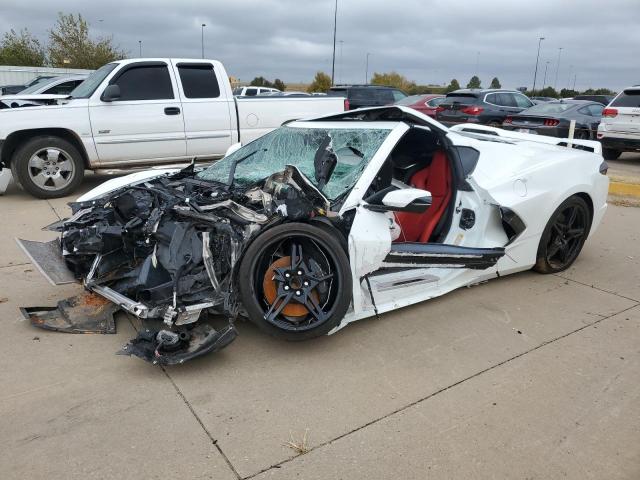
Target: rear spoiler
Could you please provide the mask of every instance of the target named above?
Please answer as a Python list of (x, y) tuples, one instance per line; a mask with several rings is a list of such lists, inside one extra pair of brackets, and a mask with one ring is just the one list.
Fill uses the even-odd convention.
[(563, 147), (569, 147), (594, 153), (602, 156), (602, 146), (600, 142), (596, 141), (565, 138), (559, 138), (504, 130), (504, 129), (482, 125), (465, 123), (456, 125), (449, 128), (450, 131), (464, 133), (468, 133), (501, 138), (506, 140), (527, 141)]

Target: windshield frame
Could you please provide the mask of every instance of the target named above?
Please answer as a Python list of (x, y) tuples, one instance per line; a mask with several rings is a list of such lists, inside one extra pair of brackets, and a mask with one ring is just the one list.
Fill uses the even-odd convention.
[[(359, 181), (359, 179), (368, 168), (374, 158), (385, 143), (398, 122), (314, 122), (298, 121), (282, 126), (251, 142), (197, 174), (199, 179), (216, 183), (229, 183), (223, 172), (215, 172), (218, 177), (201, 175), (211, 168), (213, 172), (222, 161), (228, 163), (220, 168), (233, 168), (233, 161), (238, 161), (239, 166), (243, 165), (243, 157), (251, 155), (266, 146), (270, 146), (268, 137), (274, 138), (279, 131), (297, 129), (308, 132), (312, 130), (323, 131), (354, 131), (358, 130), (377, 131), (385, 131), (386, 133), (379, 143), (370, 147), (377, 149), (366, 154), (367, 150), (363, 149), (363, 162), (356, 164), (347, 162), (343, 164), (346, 169), (343, 177), (333, 176), (326, 186), (334, 182), (329, 190), (323, 188), (322, 193), (333, 203), (345, 197)], [(309, 157), (304, 159), (304, 163), (296, 164), (285, 159), (280, 170), (275, 164), (272, 172), (266, 172), (270, 169), (265, 167), (265, 175), (240, 184), (248, 186), (261, 181), (276, 173), (283, 171), (287, 164), (294, 164), (303, 175), (318, 189), (318, 184), (312, 172), (314, 168), (312, 152), (308, 151)], [(273, 161), (277, 164), (277, 158), (267, 159), (261, 157), (257, 161)], [(240, 178), (236, 172), (234, 181)], [(336, 146), (336, 152), (341, 151), (340, 147)], [(354, 176), (349, 180), (343, 181), (351, 175)], [(336, 191), (336, 189), (344, 187), (343, 191)], [(279, 145), (277, 139), (275, 145)]]
[(104, 81), (120, 64), (117, 62), (112, 62), (104, 65), (90, 74), (86, 79), (70, 92), (70, 98), (83, 99), (87, 99), (91, 97)]

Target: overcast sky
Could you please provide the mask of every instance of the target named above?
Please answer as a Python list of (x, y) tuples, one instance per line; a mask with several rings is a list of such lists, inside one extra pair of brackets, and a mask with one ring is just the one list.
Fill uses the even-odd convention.
[[(336, 82), (364, 82), (366, 53), (370, 52), (369, 73), (394, 70), (419, 83), (448, 83), (451, 78), (457, 78), (463, 86), (475, 72), (479, 52), (478, 73), (484, 86), (497, 75), (504, 87), (532, 86), (539, 37), (543, 36), (538, 73), (538, 87), (542, 82), (548, 61), (547, 84), (554, 86), (559, 47), (563, 47), (557, 84), (560, 89), (573, 84), (573, 75), (577, 74), (576, 88), (605, 87), (616, 89), (640, 82), (640, 0), (527, 0), (448, 1), (444, 0), (338, 0), (336, 63)], [(261, 75), (271, 79), (278, 77), (287, 82), (308, 82), (319, 69), (330, 74), (333, 39), (334, 0), (158, 0), (154, 1), (0, 0), (0, 32), (25, 27), (44, 41), (58, 11), (80, 13), (89, 21), (93, 33), (98, 36), (113, 36), (114, 42), (133, 56), (138, 56), (138, 41), (142, 40), (143, 57), (201, 57), (201, 23), (207, 24), (204, 30), (205, 57), (223, 60), (230, 74), (245, 80)]]

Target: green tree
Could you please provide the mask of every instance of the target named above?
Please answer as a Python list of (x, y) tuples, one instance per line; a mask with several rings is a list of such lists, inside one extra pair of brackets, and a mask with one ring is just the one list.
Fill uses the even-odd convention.
[(261, 76), (257, 77), (255, 77), (250, 83), (251, 86), (261, 86), (268, 87), (272, 88), (274, 86), (273, 83)]
[(498, 78), (496, 77), (494, 77), (491, 82), (490, 87), (490, 88), (494, 89), (498, 89), (502, 88)]
[(277, 78), (276, 78), (273, 83), (274, 88), (276, 88), (281, 91), (285, 91), (286, 89), (286, 84), (281, 80)]
[(30, 34), (27, 29), (22, 30), (18, 33), (13, 29), (5, 33), (0, 45), (0, 64), (15, 66), (44, 66), (46, 57), (45, 50), (37, 39)]
[(89, 37), (89, 27), (87, 21), (80, 15), (67, 14), (59, 13), (56, 25), (49, 33), (50, 42), (49, 49), (49, 57), (51, 65), (55, 67), (77, 68), (96, 69), (105, 64), (126, 57), (126, 52), (113, 45), (112, 38), (99, 38), (94, 40)]
[(374, 73), (371, 80), (371, 84), (388, 86), (397, 88), (407, 92), (412, 90), (416, 87), (415, 82), (409, 80), (405, 77), (394, 71), (387, 73)]
[(457, 79), (452, 79), (450, 83), (447, 87), (445, 91), (447, 93), (457, 90), (458, 90), (461, 88), (459, 83)]
[(558, 98), (558, 93), (553, 87), (549, 86), (548, 86), (543, 89), (536, 91), (536, 96)]
[(467, 89), (468, 88), (474, 89), (481, 88), (481, 82), (478, 76), (475, 75), (471, 77), (471, 78), (467, 85)]
[(331, 79), (329, 75), (323, 72), (318, 71), (315, 76), (313, 81), (309, 86), (307, 90), (309, 93), (318, 92), (322, 92), (326, 93), (330, 89), (331, 85)]

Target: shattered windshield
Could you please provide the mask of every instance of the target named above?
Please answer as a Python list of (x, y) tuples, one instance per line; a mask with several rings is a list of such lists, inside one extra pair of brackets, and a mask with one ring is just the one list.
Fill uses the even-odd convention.
[(322, 190), (326, 197), (333, 200), (352, 188), (368, 163), (390, 133), (390, 129), (374, 128), (302, 128), (285, 126), (275, 130), (252, 142), (199, 173), (198, 178), (228, 183), (229, 175), (235, 163), (234, 184), (240, 186), (253, 184), (277, 172), (283, 171), (287, 165), (295, 165), (317, 187), (318, 183), (315, 177), (314, 160), (319, 150), (325, 148), (337, 156), (337, 164), (331, 177)]

